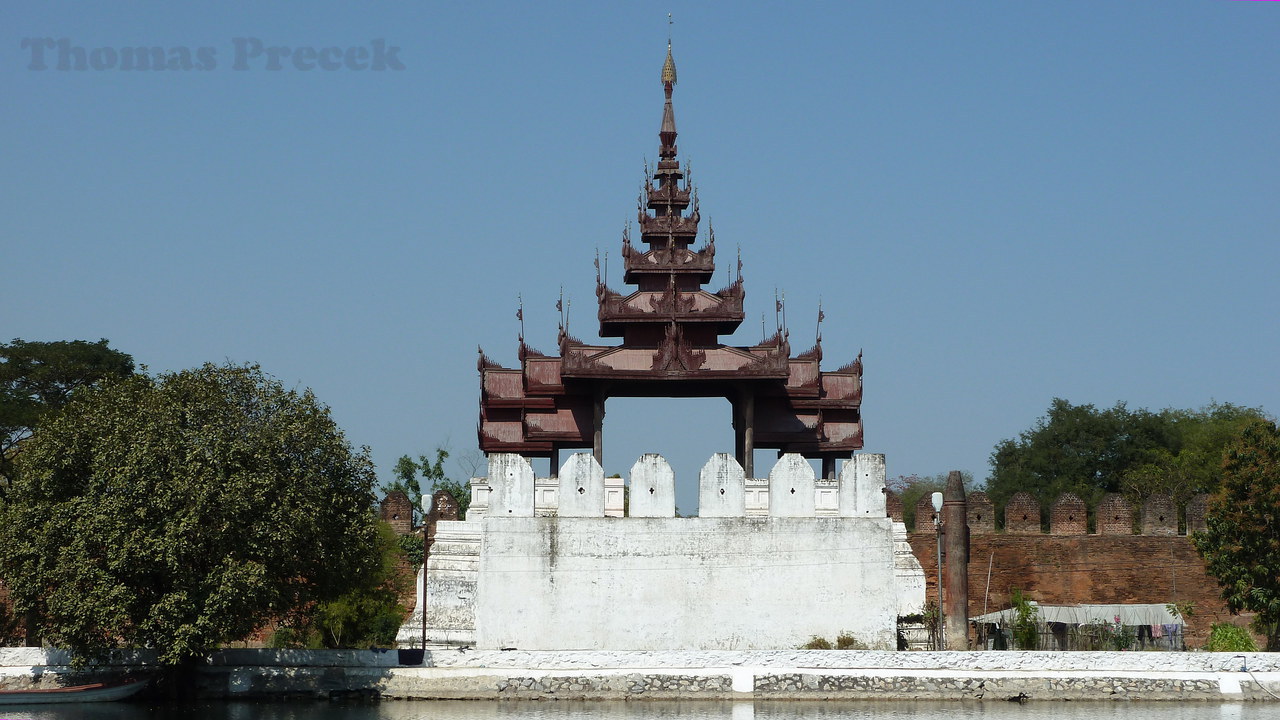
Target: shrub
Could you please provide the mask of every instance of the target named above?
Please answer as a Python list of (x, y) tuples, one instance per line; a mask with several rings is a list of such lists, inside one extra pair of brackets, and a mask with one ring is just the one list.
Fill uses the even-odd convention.
[(1252, 635), (1244, 628), (1228, 623), (1216, 623), (1211, 626), (1210, 634), (1204, 649), (1211, 652), (1258, 652), (1258, 647)]
[(1020, 650), (1034, 650), (1038, 648), (1039, 632), (1037, 624), (1038, 618), (1038, 611), (1018, 588), (1012, 588), (1011, 593), (1011, 606), (1015, 611), (1015, 617), (1012, 626), (1012, 635), (1016, 648)]
[(836, 641), (835, 648), (841, 650), (867, 650), (867, 646), (850, 633), (845, 632), (837, 636)]

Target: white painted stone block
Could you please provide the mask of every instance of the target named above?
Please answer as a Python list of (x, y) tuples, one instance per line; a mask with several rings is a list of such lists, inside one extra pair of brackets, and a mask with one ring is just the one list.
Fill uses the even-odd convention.
[(470, 489), (471, 501), (469, 505), (467, 514), (468, 518), (480, 519), (487, 515), (489, 495), (491, 489), (486, 478), (476, 478), (474, 477), (470, 479)]
[(815, 516), (822, 517), (832, 517), (839, 516), (839, 481), (835, 479), (829, 479), (818, 477), (815, 481)]
[(620, 518), (625, 516), (626, 503), (625, 488), (625, 480), (621, 477), (606, 477), (604, 481), (605, 485), (605, 508), (604, 513), (606, 517), (615, 517)]
[(815, 473), (812, 467), (802, 455), (794, 453), (787, 453), (780, 458), (769, 474), (769, 517), (815, 517)]
[(675, 482), (674, 473), (668, 462), (660, 454), (643, 454), (630, 469), (630, 494), (629, 517), (661, 517), (670, 518), (675, 516)]
[(763, 517), (768, 515), (768, 478), (745, 478), (745, 515), (749, 517)]
[(591, 453), (574, 453), (563, 465), (559, 474), (559, 486), (557, 515), (562, 518), (581, 517), (605, 517), (605, 485), (603, 469)]
[(840, 478), (840, 516), (845, 517), (885, 517), (887, 513), (886, 507), (885, 484), (886, 479), (885, 456), (881, 454), (857, 453), (851, 460), (844, 463)]
[(532, 517), (534, 513), (534, 472), (528, 461), (520, 455), (511, 453), (494, 453), (489, 456), (489, 500), (486, 515), (490, 517)]
[(727, 453), (715, 453), (701, 469), (699, 480), (699, 517), (743, 517), (745, 513), (745, 472), (737, 460)]
[(559, 478), (535, 478), (535, 517), (556, 516), (558, 505)]

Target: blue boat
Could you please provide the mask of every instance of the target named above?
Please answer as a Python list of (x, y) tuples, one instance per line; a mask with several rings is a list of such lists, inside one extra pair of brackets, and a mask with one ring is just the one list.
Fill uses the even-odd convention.
[(150, 679), (142, 679), (111, 683), (104, 682), (64, 687), (0, 691), (0, 706), (64, 703), (107, 702), (127, 698), (139, 692), (149, 684)]

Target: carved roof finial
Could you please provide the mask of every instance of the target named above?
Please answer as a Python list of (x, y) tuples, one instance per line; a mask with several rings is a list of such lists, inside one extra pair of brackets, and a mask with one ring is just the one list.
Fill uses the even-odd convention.
[(660, 129), (660, 134), (661, 145), (659, 154), (662, 161), (673, 162), (676, 156), (675, 140), (677, 133), (672, 102), (673, 87), (676, 83), (676, 71), (669, 40), (668, 47), (668, 52), (662, 69), (661, 78), (664, 89), (665, 101)]
[(668, 39), (668, 52), (662, 69), (661, 80), (669, 94), (671, 86), (675, 85), (677, 81), (676, 69), (672, 53), (671, 30), (673, 22), (671, 13), (668, 13), (669, 28)]
[(519, 323), (520, 330), (519, 331), (519, 341), (523, 346), (524, 340), (524, 327), (523, 304), (522, 295), (518, 293), (518, 306), (516, 316)]

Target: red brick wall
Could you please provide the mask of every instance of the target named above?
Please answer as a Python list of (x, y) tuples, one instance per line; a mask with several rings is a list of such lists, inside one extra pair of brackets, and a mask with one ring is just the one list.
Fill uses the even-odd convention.
[(1005, 532), (1016, 534), (1037, 534), (1041, 533), (1039, 503), (1031, 494), (1024, 492), (1018, 492), (1013, 495), (1006, 504), (1005, 513)]
[(1057, 535), (1080, 535), (1087, 534), (1087, 508), (1083, 500), (1071, 493), (1065, 493), (1055, 501), (1050, 510), (1050, 534)]
[(1187, 533), (1189, 534), (1194, 532), (1207, 530), (1206, 517), (1210, 495), (1204, 494), (1199, 494), (1192, 497), (1186, 506), (1186, 519)]
[(411, 501), (403, 491), (392, 491), (385, 496), (381, 503), (380, 512), (380, 519), (390, 524), (397, 534), (406, 535), (413, 532), (413, 510)]
[(888, 516), (895, 521), (900, 522), (904, 522), (904, 510), (901, 497), (895, 492), (891, 491), (886, 491), (886, 511)]
[(995, 512), (993, 504), (985, 492), (977, 491), (968, 494), (966, 498), (967, 510), (967, 522), (971, 533), (993, 533), (995, 529)]
[[(1194, 615), (1188, 619), (1184, 634), (1189, 648), (1203, 645), (1212, 622), (1242, 622), (1241, 617), (1233, 620), (1220, 597), (1217, 583), (1205, 573), (1203, 561), (1186, 537), (1118, 536), (991, 535), (971, 534), (969, 574), (969, 615), (982, 615), (985, 597), (988, 612), (1008, 607), (1011, 588), (1021, 588), (1030, 599), (1047, 604), (1110, 603), (1160, 603), (1192, 601), (1195, 606)], [(936, 598), (935, 537), (931, 534), (910, 534), (909, 541), (925, 572), (928, 598)], [(989, 561), (991, 569), (989, 592), (987, 574)]]
[(1178, 513), (1177, 508), (1170, 497), (1163, 495), (1154, 495), (1147, 498), (1142, 507), (1141, 532), (1145, 535), (1155, 535), (1176, 536), (1178, 532)]
[(1114, 492), (1103, 497), (1097, 508), (1096, 523), (1098, 535), (1134, 535), (1134, 514), (1131, 504), (1121, 495)]
[(932, 493), (927, 493), (919, 498), (916, 503), (914, 523), (916, 532), (935, 534), (935, 519), (939, 515), (934, 509), (932, 503)]

